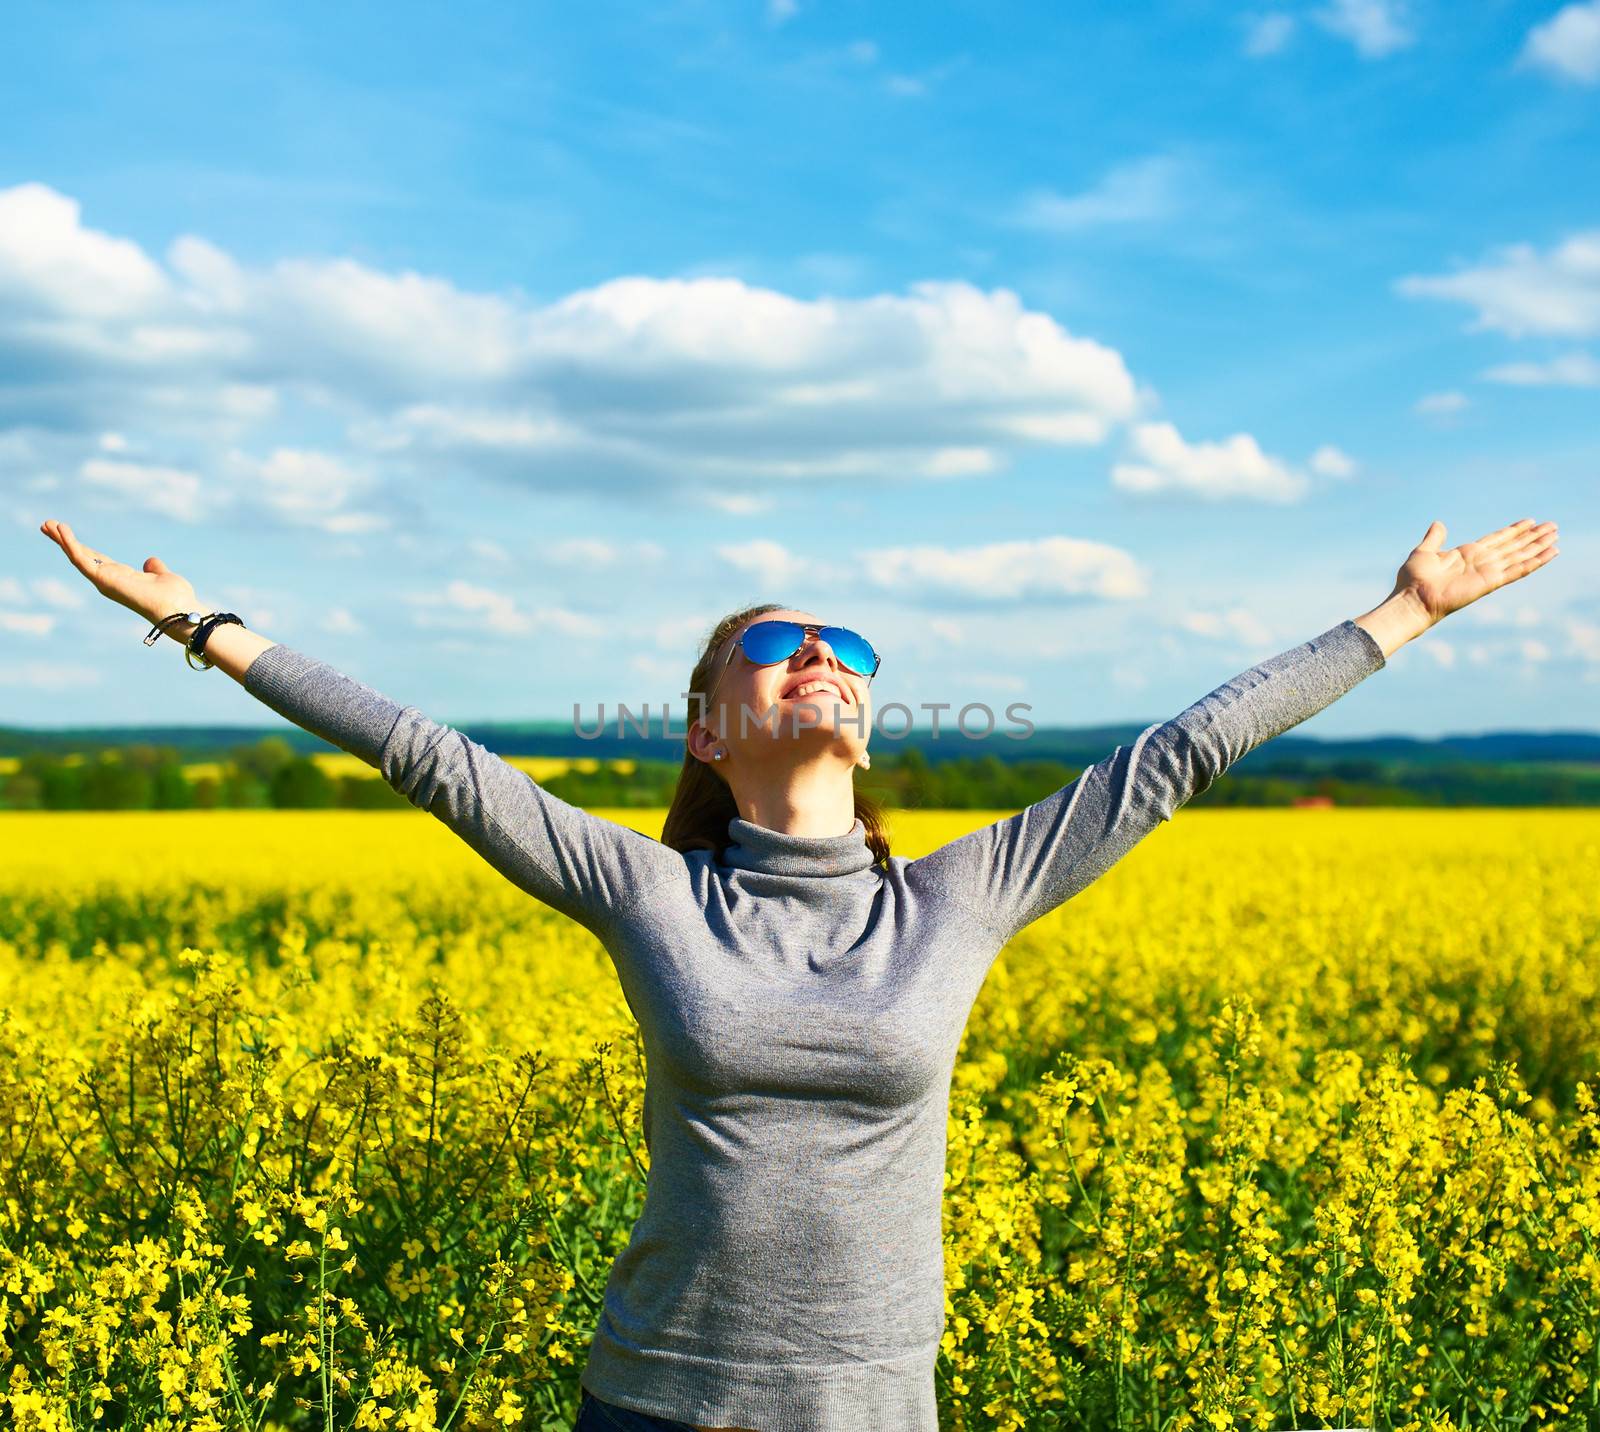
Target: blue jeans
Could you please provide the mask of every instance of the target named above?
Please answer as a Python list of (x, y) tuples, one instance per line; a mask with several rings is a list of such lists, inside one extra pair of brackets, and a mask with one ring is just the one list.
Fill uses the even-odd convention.
[(691, 1432), (691, 1424), (623, 1408), (596, 1398), (583, 1387), (577, 1419), (572, 1432)]

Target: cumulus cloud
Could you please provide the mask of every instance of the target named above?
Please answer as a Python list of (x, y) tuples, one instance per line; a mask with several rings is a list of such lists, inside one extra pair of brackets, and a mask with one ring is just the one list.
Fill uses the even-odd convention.
[(366, 626), (346, 608), (337, 606), (328, 610), (322, 622), (322, 630), (332, 635), (360, 635), (365, 633)]
[(513, 595), (458, 579), (448, 582), (441, 591), (410, 593), (406, 599), (413, 607), (413, 620), (418, 627), (457, 630), (486, 631), (507, 636), (520, 636), (546, 630), (565, 635), (595, 637), (602, 633), (605, 624), (596, 618), (564, 608), (546, 606), (524, 611)]
[(1568, 653), (1581, 661), (1600, 668), (1600, 623), (1591, 623), (1576, 617), (1568, 617), (1565, 622), (1565, 633), (1568, 639)]
[(1132, 556), (1119, 548), (1083, 539), (1053, 536), (963, 547), (932, 545), (881, 547), (857, 550), (844, 559), (797, 554), (775, 541), (761, 540), (718, 547), (718, 555), (739, 571), (760, 579), (766, 590), (884, 593), (909, 601), (951, 600), (961, 603), (1015, 603), (1030, 600), (1056, 601), (1075, 598), (1130, 600), (1147, 594), (1146, 575)]
[(1562, 79), (1587, 84), (1600, 83), (1600, 0), (1587, 0), (1587, 3), (1572, 3), (1565, 6), (1549, 19), (1533, 27), (1528, 34), (1518, 58), (1518, 65), (1541, 69)]
[(1236, 607), (1220, 611), (1207, 611), (1195, 610), (1181, 613), (1175, 621), (1180, 629), (1190, 634), (1213, 640), (1230, 640), (1246, 646), (1261, 647), (1271, 645), (1275, 638), (1272, 628), (1245, 607)]
[(1124, 601), (1147, 594), (1146, 579), (1134, 559), (1125, 551), (1093, 541), (1057, 536), (960, 548), (923, 545), (870, 549), (858, 554), (861, 573), (870, 586), (913, 599), (943, 596), (986, 602), (1087, 597)]
[(72, 690), (98, 684), (101, 679), (100, 673), (94, 668), (79, 664), (42, 662), (8, 662), (0, 664), (0, 686), (17, 687), (49, 692)]
[(1363, 58), (1378, 59), (1414, 43), (1416, 37), (1405, 22), (1401, 0), (1333, 0), (1330, 4), (1311, 13), (1311, 18), (1325, 29), (1349, 41)]
[(1600, 387), (1600, 362), (1587, 352), (1575, 351), (1551, 359), (1545, 362), (1521, 362), (1499, 365), (1484, 371), (1482, 377), (1488, 381), (1520, 386)]
[(122, 319), (156, 312), (171, 293), (166, 275), (134, 243), (83, 228), (78, 202), (39, 183), (25, 183), (0, 192), (0, 302), (6, 310), (65, 328), (75, 320)]
[(1291, 16), (1280, 12), (1254, 18), (1248, 27), (1242, 51), (1248, 57), (1262, 57), (1278, 53), (1284, 49), (1292, 35), (1295, 27), (1295, 19)]
[[(470, 293), (437, 276), (381, 272), (351, 260), (284, 259), (264, 266), (246, 266), (202, 237), (179, 237), (161, 265), (130, 243), (86, 227), (76, 202), (38, 184), (0, 192), (0, 362), (19, 377), (0, 390), (0, 425), (79, 435), (85, 450), (113, 434), (102, 456), (127, 459), (136, 435), (148, 465), (179, 471), (203, 466), (220, 444), (303, 410), (342, 418), (355, 452), (329, 455), (349, 468), (366, 449), (402, 476), (473, 473), (533, 488), (753, 487), (793, 479), (953, 479), (1002, 471), (1018, 449), (1096, 445), (1139, 410), (1137, 388), (1120, 354), (1024, 307), (1015, 293), (956, 282), (919, 282), (906, 293), (805, 301), (729, 278), (619, 278), (541, 306), (514, 295)], [(1097, 201), (1106, 215), (1137, 211), (1164, 183), (1160, 161), (1108, 186)], [(287, 516), (307, 516), (308, 491), (285, 475), (276, 504)]]
[(1066, 233), (1102, 226), (1158, 221), (1169, 217), (1180, 208), (1183, 167), (1172, 155), (1152, 155), (1114, 166), (1092, 188), (1073, 195), (1061, 195), (1049, 190), (1037, 190), (1026, 197), (1010, 217), (1017, 226)]
[(743, 543), (718, 545), (714, 551), (723, 561), (746, 576), (759, 579), (771, 589), (807, 582), (823, 583), (847, 579), (847, 566), (792, 553), (780, 543), (766, 539), (758, 539)]
[(168, 467), (98, 458), (85, 461), (80, 467), (80, 477), (94, 489), (112, 496), (128, 506), (145, 509), (182, 522), (197, 522), (208, 515), (212, 502), (200, 477), (195, 473)]
[[(471, 293), (438, 276), (380, 271), (345, 258), (245, 264), (202, 237), (181, 236), (159, 258), (86, 224), (77, 202), (40, 184), (0, 190), (0, 362), (13, 377), (0, 387), (0, 448), (20, 475), (55, 476), (108, 499), (187, 522), (215, 516), (281, 522), (337, 537), (393, 526), (390, 483), (420, 493), (428, 483), (474, 476), (530, 489), (635, 495), (660, 489), (736, 517), (762, 513), (794, 482), (961, 482), (1001, 474), (1022, 454), (1099, 445), (1143, 416), (1151, 402), (1114, 348), (1074, 334), (1006, 289), (940, 281), (857, 299), (801, 300), (731, 278), (619, 278), (540, 305), (516, 293)], [(1129, 452), (1112, 477), (1127, 492), (1292, 501), (1305, 493), (1306, 478), (1241, 432), (1223, 442), (1188, 444), (1170, 424), (1146, 422), (1128, 432)], [(1031, 219), (1063, 230), (1158, 217), (1182, 205), (1182, 168), (1172, 156), (1155, 155), (1115, 168), (1083, 194), (1038, 196)], [(1326, 477), (1347, 458), (1325, 446), (1309, 466)], [(1581, 262), (1554, 255), (1539, 262), (1579, 283)]]
[(1188, 443), (1168, 421), (1136, 424), (1129, 434), (1129, 449), (1134, 461), (1119, 462), (1111, 469), (1114, 487), (1140, 496), (1179, 493), (1211, 500), (1241, 498), (1280, 503), (1297, 502), (1309, 492), (1309, 479), (1280, 460), (1264, 453), (1251, 435), (1239, 432), (1220, 442)]
[(1413, 411), (1425, 416), (1449, 416), (1465, 410), (1469, 405), (1470, 399), (1463, 393), (1454, 389), (1427, 394), (1418, 399), (1413, 406)]
[(49, 577), (32, 580), (31, 586), (36, 596), (47, 605), (60, 609), (78, 609), (85, 605), (82, 583), (70, 585), (56, 578)]
[(667, 551), (661, 544), (646, 540), (622, 542), (588, 538), (571, 538), (545, 548), (546, 559), (559, 565), (592, 568), (634, 566), (662, 561)]
[(724, 493), (712, 492), (700, 494), (700, 499), (704, 504), (728, 515), (745, 517), (757, 515), (773, 507), (773, 497), (744, 493)]
[(1479, 264), (1445, 275), (1408, 275), (1396, 281), (1395, 288), (1404, 296), (1440, 299), (1467, 304), (1476, 310), (1472, 330), (1494, 329), (1516, 338), (1531, 334), (1582, 337), (1600, 333), (1600, 228), (1571, 235), (1545, 254), (1525, 242), (1500, 247)]
[(370, 473), (357, 471), (333, 455), (313, 450), (278, 448), (263, 460), (236, 453), (231, 458), (245, 496), (254, 498), (270, 512), (291, 524), (316, 528), (335, 535), (353, 535), (380, 530), (389, 524), (386, 517), (351, 506), (353, 500), (370, 492), (376, 484)]
[(1334, 445), (1323, 445), (1312, 454), (1309, 460), (1310, 469), (1319, 475), (1334, 478), (1347, 478), (1353, 476), (1357, 468), (1356, 462), (1347, 454)]
[(54, 628), (55, 618), (47, 614), (33, 613), (23, 613), (0, 610), (0, 632), (41, 638), (47, 636)]

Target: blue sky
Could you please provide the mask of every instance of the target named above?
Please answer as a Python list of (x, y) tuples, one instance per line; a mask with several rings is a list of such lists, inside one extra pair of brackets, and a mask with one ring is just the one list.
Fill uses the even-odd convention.
[(1248, 666), (1376, 606), (1433, 518), (1454, 545), (1524, 516), (1561, 523), (1561, 556), (1541, 573), (1450, 618), (1301, 730), (1315, 736), (1600, 726), (1600, 2), (1449, 5), (1410, 0), (1154, 5), (732, 3), (424, 6), (14, 4), (4, 23), (12, 64), (0, 109), (0, 723), (251, 722), (265, 714), (221, 675), (199, 676), (82, 584), (35, 529), (51, 515), (124, 560), (156, 554), (254, 626), (446, 720), (570, 717), (574, 704), (676, 702), (702, 638), (725, 610), (773, 600), (861, 629), (884, 655), (876, 702), (1028, 702), (1035, 725), (1162, 720)]

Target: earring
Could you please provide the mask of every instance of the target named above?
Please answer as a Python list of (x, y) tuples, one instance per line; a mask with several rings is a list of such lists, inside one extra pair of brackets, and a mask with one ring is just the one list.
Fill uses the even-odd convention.
[(864, 769), (870, 768), (870, 753), (863, 752), (858, 762), (859, 766)]
[(714, 753), (713, 760), (722, 760), (725, 754), (723, 750), (719, 749)]

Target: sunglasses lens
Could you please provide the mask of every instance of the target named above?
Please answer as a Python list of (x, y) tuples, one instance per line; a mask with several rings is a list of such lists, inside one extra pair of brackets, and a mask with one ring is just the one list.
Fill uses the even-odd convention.
[(799, 649), (804, 640), (804, 631), (800, 624), (788, 621), (774, 620), (754, 623), (744, 631), (741, 641), (746, 658), (759, 665), (772, 664), (786, 659)]
[(842, 664), (856, 674), (869, 677), (874, 674), (878, 663), (876, 655), (868, 642), (856, 632), (840, 627), (824, 627), (820, 633), (821, 639), (826, 641)]

